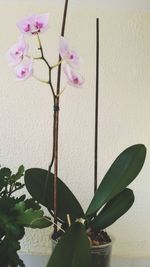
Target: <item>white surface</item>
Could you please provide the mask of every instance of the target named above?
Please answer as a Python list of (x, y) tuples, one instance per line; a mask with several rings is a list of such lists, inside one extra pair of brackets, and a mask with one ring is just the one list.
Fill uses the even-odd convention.
[[(68, 88), (62, 96), (60, 104), (60, 129), (59, 176), (68, 184), (85, 208), (87, 207), (93, 195), (93, 130), (94, 126), (95, 50), (95, 17), (100, 16), (100, 24), (101, 76), (100, 99), (99, 150), (99, 167), (98, 176), (100, 181), (113, 161), (123, 149), (130, 145), (137, 143), (144, 143), (148, 149), (148, 153), (145, 165), (138, 179), (133, 183), (132, 187), (135, 191), (136, 199), (134, 206), (127, 214), (112, 226), (110, 230), (116, 239), (113, 252), (114, 256), (138, 257), (149, 257), (150, 237), (149, 223), (150, 219), (150, 199), (149, 195), (150, 181), (149, 177), (150, 169), (150, 158), (149, 154), (150, 144), (150, 32), (150, 12), (126, 12), (102, 10), (93, 5), (92, 9), (86, 4), (86, 8), (70, 9), (67, 22), (66, 35), (72, 46), (76, 48), (82, 56), (84, 61), (82, 68), (85, 77), (86, 83), (83, 89)], [(0, 7), (0, 15), (1, 33), (0, 52), (1, 50), (0, 65), (1, 72), (0, 79), (0, 161), (2, 166), (8, 166), (15, 171), (20, 164), (24, 164), (26, 168), (35, 167), (47, 168), (50, 158), (52, 142), (52, 98), (48, 87), (32, 79), (22, 83), (16, 82), (11, 70), (6, 64), (4, 56), (6, 50), (17, 40), (20, 31), (15, 27), (16, 21), (28, 14), (35, 13), (50, 12), (50, 29), (41, 37), (48, 60), (55, 63), (57, 59), (58, 36), (60, 28), (62, 10), (57, 4), (51, 1), (47, 4), (42, 0), (42, 6), (36, 5), (34, 1), (30, 5), (25, 1), (22, 5), (14, 5), (14, 1)], [(49, 235), (49, 230), (29, 230), (22, 243), (22, 252), (48, 254), (50, 250)], [(35, 71), (42, 77), (46, 77), (46, 71), (42, 66)]]
[[(115, 9), (113, 8), (120, 9), (150, 9), (150, 1), (148, 0), (125, 0), (127, 1), (121, 0), (81, 0), (74, 0), (69, 2), (71, 3), (69, 4), (79, 5), (77, 6), (84, 5), (86, 7), (87, 5), (96, 6), (100, 8), (108, 8)], [(62, 0), (56, 0), (56, 2), (61, 3), (62, 3)]]
[[(150, 1), (148, 0), (125, 0), (127, 1), (121, 0), (80, 0), (71, 0), (70, 2), (69, 0), (69, 5), (74, 6), (79, 6), (77, 7), (83, 6), (87, 9), (89, 5), (93, 7), (105, 8), (109, 8), (114, 9), (114, 8), (119, 9), (140, 9), (149, 10), (150, 8)], [(6, 3), (8, 4), (12, 3), (13, 4), (17, 3), (22, 4), (26, 3), (27, 4), (31, 4), (31, 1), (29, 0), (6, 0), (0, 0), (0, 3), (6, 5)], [(32, 0), (32, 4), (40, 5), (41, 6), (44, 4), (48, 4), (51, 2), (48, 0), (42, 0), (44, 1), (38, 0)], [(55, 4), (63, 5), (64, 1), (62, 0), (55, 0)]]

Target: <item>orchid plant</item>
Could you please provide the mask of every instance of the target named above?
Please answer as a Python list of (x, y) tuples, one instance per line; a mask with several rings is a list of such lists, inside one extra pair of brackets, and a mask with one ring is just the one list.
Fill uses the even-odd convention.
[[(59, 113), (59, 104), (61, 95), (66, 87), (61, 85), (61, 68), (67, 80), (66, 84), (76, 87), (82, 87), (84, 83), (84, 77), (77, 72), (81, 62), (81, 59), (77, 52), (71, 49), (64, 35), (67, 9), (68, 1), (66, 0), (60, 40), (58, 47), (59, 57), (56, 64), (50, 64), (48, 60), (45, 56), (43, 47), (41, 41), (40, 35), (48, 29), (49, 14), (45, 14), (29, 16), (17, 23), (18, 28), (22, 34), (17, 43), (10, 48), (7, 53), (7, 58), (10, 65), (13, 66), (17, 80), (26, 80), (27, 78), (34, 77), (40, 81), (48, 84), (51, 91), (54, 102), (53, 131), (53, 140), (52, 155), (48, 170), (37, 168), (28, 169), (25, 173), (25, 183), (29, 192), (38, 202), (46, 207), (49, 211), (54, 229), (53, 239), (59, 239), (58, 243), (48, 263), (47, 267), (80, 267), (84, 266), (91, 267), (90, 246), (93, 244), (91, 238), (91, 232), (99, 233), (113, 223), (125, 213), (132, 205), (134, 201), (134, 194), (132, 190), (127, 187), (135, 178), (139, 173), (144, 163), (146, 154), (146, 149), (144, 145), (140, 144), (133, 145), (124, 150), (116, 159), (104, 177), (98, 188), (96, 188), (94, 196), (86, 212), (82, 208), (79, 202), (74, 195), (58, 176), (58, 147)], [(34, 64), (36, 64), (36, 60), (42, 60), (46, 65), (48, 69), (48, 77), (47, 81), (41, 81), (40, 77), (36, 77), (34, 70)], [(25, 36), (28, 35), (38, 40), (38, 45), (37, 49), (39, 53), (39, 57), (30, 56), (30, 52), (29, 45), (26, 41)], [(55, 87), (52, 79), (52, 70), (58, 68), (57, 84)], [(54, 166), (54, 173), (51, 171)], [(62, 92), (59, 88), (63, 88)]]

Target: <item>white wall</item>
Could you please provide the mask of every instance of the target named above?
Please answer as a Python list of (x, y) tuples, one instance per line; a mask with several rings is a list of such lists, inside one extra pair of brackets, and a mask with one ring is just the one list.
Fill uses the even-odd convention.
[[(90, 5), (94, 7), (106, 8), (117, 9), (138, 9), (143, 10), (143, 9), (147, 10), (150, 9), (150, 4), (149, 0), (125, 0), (127, 1), (121, 0), (82, 0), (82, 2), (79, 0), (73, 0), (70, 2), (70, 6), (82, 6), (86, 7)], [(32, 0), (32, 5), (33, 4), (40, 5), (42, 6), (43, 4), (44, 3), (39, 0)], [(10, 4), (10, 0), (0, 0), (0, 3), (6, 5), (6, 3)], [(53, 1), (56, 5), (59, 4), (63, 5), (63, 1), (61, 0), (57, 0)], [(12, 0), (11, 2), (15, 3), (20, 4), (20, 0)], [(30, 0), (25, 0), (26, 4), (30, 4), (31, 2)], [(48, 0), (44, 0), (44, 1), (45, 4), (49, 4), (50, 1)], [(21, 3), (21, 5), (24, 1), (22, 0)]]
[[(134, 206), (128, 213), (111, 227), (110, 231), (116, 239), (113, 252), (114, 256), (141, 257), (149, 257), (150, 237), (149, 223), (150, 219), (150, 199), (149, 194), (150, 182), (149, 178), (150, 168), (149, 152), (150, 144), (150, 91), (149, 87), (150, 81), (150, 35), (149, 31), (150, 19), (150, 13), (145, 11), (100, 9), (99, 1), (92, 5), (86, 1), (86, 5), (71, 5), (68, 16), (68, 22), (66, 30), (66, 35), (73, 47), (77, 48), (84, 60), (82, 68), (86, 82), (83, 89), (68, 88), (62, 96), (60, 116), (60, 131), (59, 176), (69, 185), (85, 208), (86, 208), (92, 196), (93, 168), (94, 91), (95, 65), (95, 17), (100, 16), (100, 24), (101, 76), (100, 99), (99, 148), (99, 182), (117, 155), (128, 146), (135, 143), (144, 143), (147, 147), (148, 151), (146, 163), (138, 179), (133, 183), (132, 187), (135, 191), (136, 199)], [(33, 167), (47, 168), (51, 149), (52, 121), (52, 98), (48, 87), (32, 79), (25, 82), (16, 82), (12, 73), (5, 61), (4, 55), (6, 50), (15, 42), (18, 37), (19, 33), (15, 25), (16, 21), (29, 14), (46, 12), (50, 12), (50, 30), (41, 36), (45, 51), (49, 60), (54, 63), (57, 59), (57, 47), (62, 11), (57, 2), (43, 0), (41, 5), (37, 5), (35, 1), (22, 1), (21, 5), (14, 1), (3, 1), (0, 10), (1, 37), (0, 46), (1, 55), (0, 60), (1, 71), (0, 80), (0, 161), (2, 166), (8, 166), (15, 171), (19, 164), (24, 164), (26, 168)], [(22, 243), (22, 251), (36, 254), (49, 254), (49, 230), (37, 231), (28, 231)], [(46, 77), (45, 68), (36, 69), (40, 75)], [(146, 8), (146, 0), (143, 8)]]

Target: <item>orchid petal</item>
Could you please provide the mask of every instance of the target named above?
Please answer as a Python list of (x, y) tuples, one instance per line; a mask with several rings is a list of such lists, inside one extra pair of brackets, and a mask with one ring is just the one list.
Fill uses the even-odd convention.
[(75, 73), (74, 70), (71, 69), (69, 65), (65, 64), (63, 67), (64, 72), (68, 80), (68, 84), (75, 87), (82, 87), (82, 86), (84, 83), (84, 78), (80, 75)]
[(32, 34), (36, 34), (42, 32), (44, 32), (48, 27), (49, 15), (48, 13), (44, 13), (46, 14), (36, 15), (29, 16), (22, 20), (17, 23), (18, 28), (19, 28), (22, 33), (32, 35)]
[(20, 63), (23, 59), (26, 54), (27, 54), (28, 50), (28, 45), (25, 41), (24, 36), (20, 36), (20, 37), (17, 43), (16, 43), (7, 51), (6, 56), (7, 60), (10, 66), (11, 65), (16, 65)]
[(69, 48), (68, 44), (66, 40), (62, 35), (60, 38), (59, 47), (59, 51), (62, 58), (63, 58), (65, 54), (69, 52)]
[(62, 36), (60, 38), (59, 47), (59, 51), (60, 55), (64, 61), (68, 64), (73, 68), (79, 67), (80, 63), (80, 59), (76, 51), (70, 50), (67, 40)]
[(34, 19), (34, 26), (41, 32), (45, 31), (48, 27), (49, 18), (49, 14), (47, 13), (39, 15)]
[(17, 80), (25, 80), (33, 75), (33, 62), (30, 58), (30, 60), (26, 62), (24, 62), (17, 67), (15, 71), (16, 71), (16, 76)]

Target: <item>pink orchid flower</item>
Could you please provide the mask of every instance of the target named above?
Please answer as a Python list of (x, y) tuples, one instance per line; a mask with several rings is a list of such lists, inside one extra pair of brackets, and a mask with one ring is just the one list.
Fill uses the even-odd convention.
[(69, 46), (66, 40), (63, 36), (60, 37), (59, 50), (60, 56), (65, 60), (67, 64), (68, 64), (73, 68), (79, 67), (80, 63), (80, 59), (77, 53), (75, 52), (77, 51), (70, 50)]
[(25, 34), (30, 34), (30, 35), (39, 33), (43, 32), (48, 29), (49, 14), (45, 13), (47, 14), (35, 15), (34, 15), (27, 17), (24, 19), (18, 22), (17, 25), (21, 32)]
[(65, 64), (63, 67), (64, 72), (68, 80), (68, 84), (72, 85), (70, 86), (78, 87), (82, 87), (82, 86), (84, 83), (84, 78), (80, 75), (76, 74), (73, 69), (71, 69), (69, 65)]
[(21, 63), (15, 70), (16, 72), (16, 76), (17, 80), (25, 80), (33, 75), (33, 62), (31, 59), (26, 62)]
[(28, 47), (27, 43), (26, 43), (24, 38), (22, 34), (19, 39), (17, 43), (15, 44), (7, 51), (6, 55), (9, 65), (16, 65), (20, 63), (23, 59), (25, 55), (26, 55), (28, 51)]

